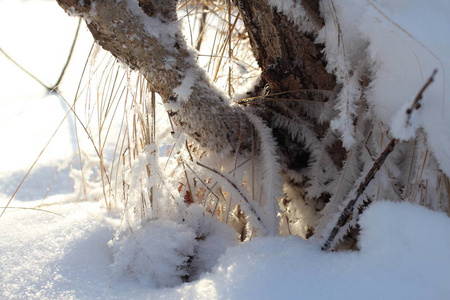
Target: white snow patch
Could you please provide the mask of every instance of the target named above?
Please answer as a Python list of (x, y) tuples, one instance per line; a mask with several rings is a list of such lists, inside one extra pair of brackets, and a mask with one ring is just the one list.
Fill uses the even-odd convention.
[(125, 0), (128, 8), (133, 15), (138, 16), (144, 26), (145, 30), (152, 36), (156, 38), (160, 42), (167, 47), (174, 47), (176, 39), (176, 34), (179, 30), (179, 26), (177, 22), (171, 22), (169, 23), (162, 19), (162, 17), (150, 17), (144, 13), (144, 12), (139, 6), (138, 1), (134, 0)]
[(416, 110), (412, 110), (409, 116), (406, 111), (412, 106), (408, 103), (404, 103), (406, 104), (400, 109), (398, 111), (394, 116), (391, 125), (391, 132), (394, 138), (406, 141), (415, 137), (415, 133), (418, 128), (417, 119), (417, 114)]
[(309, 16), (301, 4), (301, 1), (285, 0), (268, 0), (269, 4), (276, 8), (278, 11), (283, 13), (303, 31), (308, 32), (313, 32), (317, 30), (318, 26), (314, 22), (309, 19)]
[(114, 255), (114, 262), (111, 266), (113, 274), (113, 283), (119, 282), (125, 278), (131, 276), (136, 279), (142, 285), (146, 285), (153, 288), (157, 287), (174, 286), (178, 285), (182, 283), (182, 276), (187, 276), (186, 266), (190, 256), (194, 256), (195, 235), (194, 231), (189, 227), (181, 225), (169, 220), (153, 220), (141, 228), (130, 232), (125, 236), (120, 236), (111, 244)]
[(192, 92), (192, 89), (197, 79), (196, 73), (194, 69), (188, 69), (190, 70), (186, 71), (185, 75), (181, 84), (176, 88), (172, 91), (177, 95), (178, 100), (179, 100), (183, 102), (188, 102)]

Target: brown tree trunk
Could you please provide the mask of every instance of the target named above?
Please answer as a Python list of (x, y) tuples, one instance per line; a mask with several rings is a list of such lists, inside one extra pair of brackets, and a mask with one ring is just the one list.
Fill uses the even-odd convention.
[[(301, 31), (297, 26), (284, 15), (278, 12), (265, 1), (257, 0), (235, 0), (243, 18), (250, 40), (253, 52), (262, 70), (262, 77), (273, 92), (284, 92), (294, 90), (310, 89), (323, 90), (333, 90), (336, 84), (333, 76), (325, 70), (326, 63), (322, 53), (323, 45), (315, 43), (315, 34)], [(319, 11), (319, 0), (309, 0), (301, 3), (311, 15), (311, 19), (318, 31), (323, 25)], [(296, 98), (295, 92), (288, 95), (288, 97)]]
[[(304, 144), (294, 138), (292, 132), (283, 128), (277, 128), (274, 119), (274, 115), (284, 116), (291, 120), (296, 120), (304, 126), (309, 127), (318, 142), (329, 130), (329, 123), (318, 120), (316, 115), (308, 113), (310, 107), (329, 103), (328, 109), (332, 110), (332, 103), (340, 87), (336, 83), (335, 77), (326, 70), (326, 62), (323, 53), (323, 45), (315, 42), (317, 33), (324, 25), (319, 9), (319, 0), (301, 0), (301, 5), (308, 15), (309, 26), (312, 30), (305, 31), (300, 28), (284, 14), (279, 12), (266, 1), (256, 0), (235, 0), (246, 26), (253, 52), (262, 71), (260, 86), (252, 96), (265, 95), (264, 101), (250, 104), (260, 109), (260, 114), (272, 128), (280, 154), (280, 158), (284, 168), (284, 197), (281, 202), (282, 208), (286, 213), (282, 216), (282, 233), (293, 233), (308, 237), (314, 233), (314, 228), (322, 210), (332, 195), (328, 194), (312, 197), (305, 193), (305, 187), (309, 179), (307, 176), (297, 176), (309, 165), (310, 155)], [(347, 154), (338, 138), (331, 146), (326, 149), (336, 169), (340, 169)], [(306, 214), (310, 220), (302, 229), (290, 230), (289, 226), (304, 218)]]
[[(323, 45), (315, 42), (315, 32), (304, 32), (283, 14), (278, 12), (264, 0), (234, 0), (243, 18), (250, 40), (253, 52), (262, 71), (259, 87), (251, 96), (259, 96), (259, 92), (265, 95), (279, 95), (270, 97), (273, 101), (256, 102), (253, 106), (262, 108), (261, 115), (271, 125), (273, 112), (284, 115), (288, 112), (299, 117), (305, 117), (309, 123), (315, 125), (318, 137), (324, 132), (328, 124), (318, 125), (318, 121), (313, 119), (304, 112), (304, 100), (323, 103), (335, 95), (337, 88), (334, 76), (327, 72), (325, 59), (322, 53)], [(292, 144), (298, 144), (292, 140), (286, 132), (274, 130), (274, 134), (277, 139), (285, 164), (291, 169), (300, 169), (305, 166), (308, 154)], [(302, 1), (303, 8), (310, 14), (309, 20), (318, 31), (323, 25), (323, 21), (320, 16), (319, 7), (319, 0)], [(345, 152), (340, 145), (336, 145), (336, 163), (340, 160)]]

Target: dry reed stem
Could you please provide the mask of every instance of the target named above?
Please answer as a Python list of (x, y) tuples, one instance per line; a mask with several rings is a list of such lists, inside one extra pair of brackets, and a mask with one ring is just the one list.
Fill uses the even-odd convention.
[(250, 211), (255, 217), (260, 224), (261, 228), (267, 233), (268, 231), (264, 224), (263, 224), (261, 219), (250, 201), (242, 192), (236, 185), (236, 184), (227, 177), (221, 172), (218, 171), (199, 162), (196, 164), (214, 173), (224, 179), (232, 188), (236, 190), (247, 205)]

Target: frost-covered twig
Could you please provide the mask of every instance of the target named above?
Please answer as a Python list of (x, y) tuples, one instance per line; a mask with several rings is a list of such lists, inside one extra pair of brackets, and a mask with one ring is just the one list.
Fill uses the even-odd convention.
[(333, 228), (330, 234), (322, 248), (322, 250), (326, 251), (331, 247), (336, 236), (341, 228), (351, 220), (355, 205), (359, 197), (361, 196), (376, 173), (381, 167), (389, 154), (394, 150), (395, 146), (399, 139), (392, 139), (385, 149), (380, 155), (377, 160), (373, 163), (372, 167), (367, 173), (363, 182), (361, 182), (356, 191), (355, 195), (342, 212), (336, 224)]
[(253, 125), (260, 139), (260, 149), (259, 162), (262, 168), (261, 186), (260, 205), (264, 210), (266, 216), (264, 221), (267, 223), (272, 235), (278, 234), (278, 222), (279, 207), (277, 199), (282, 197), (281, 191), (282, 183), (282, 179), (280, 173), (280, 167), (278, 160), (276, 144), (272, 135), (272, 131), (259, 117), (247, 111), (247, 117)]
[[(336, 224), (331, 231), (325, 243), (321, 249), (325, 251), (329, 249), (333, 244), (334, 240), (341, 229), (343, 227), (354, 217), (353, 214), (356, 202), (363, 193), (375, 175), (384, 163), (389, 154), (394, 150), (395, 146), (400, 140), (394, 137), (389, 143), (373, 164), (371, 168), (367, 173), (365, 177), (356, 190), (354, 197), (349, 202), (341, 214)], [(413, 111), (420, 108), (420, 101), (423, 97), (424, 92), (434, 80), (437, 70), (434, 70), (430, 77), (418, 93), (410, 108), (406, 110), (408, 121)], [(360, 209), (359, 214), (373, 201), (367, 198), (367, 200)]]

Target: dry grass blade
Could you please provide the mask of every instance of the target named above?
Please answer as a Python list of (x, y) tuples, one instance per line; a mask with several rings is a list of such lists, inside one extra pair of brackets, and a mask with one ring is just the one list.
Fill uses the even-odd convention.
[(21, 210), (33, 210), (35, 211), (48, 213), (52, 214), (65, 218), (65, 216), (61, 214), (51, 211), (43, 209), (37, 208), (19, 207), (13, 207), (10, 206), (6, 207), (0, 207), (0, 209), (13, 209), (18, 211)]
[(35, 80), (37, 82), (43, 87), (47, 89), (48, 91), (52, 91), (52, 87), (51, 87), (44, 83), (36, 76), (30, 72), (16, 61), (7, 53), (1, 48), (0, 47), (0, 52), (10, 61), (25, 73)]
[(10, 198), (7, 203), (3, 208), (2, 213), (1, 211), (0, 218), (1, 218), (12, 201), (15, 197), (22, 186), (26, 179), (34, 168), (37, 163), (43, 154), (62, 126), (70, 114), (71, 111), (69, 110), (61, 121), (52, 135), (49, 139), (46, 144), (36, 158), (31, 166), (26, 173)]
[(261, 227), (265, 232), (267, 235), (268, 231), (257, 212), (252, 203), (242, 192), (234, 182), (232, 181), (222, 173), (199, 162), (196, 164), (223, 178), (236, 192), (238, 192), (240, 196), (244, 201), (248, 207), (250, 211), (255, 217), (260, 224)]
[[(33, 163), (28, 170), (17, 187), (5, 206), (4, 206), (2, 211), (0, 217), (1, 218), (12, 201), (15, 197), (22, 186), (26, 179), (34, 168), (37, 163), (42, 155), (48, 147), (51, 142), (64, 123), (71, 112), (73, 112), (78, 98), (75, 95), (75, 100), (73, 105), (69, 105), (65, 98), (60, 95), (58, 96), (67, 104), (70, 109), (63, 118), (52, 135), (36, 158)], [(83, 70), (83, 75), (87, 65), (87, 60)], [(77, 90), (77, 95), (80, 88), (80, 83)], [(28, 74), (32, 76), (25, 69), (24, 71)], [(35, 79), (40, 82), (36, 77)], [(89, 54), (91, 54), (92, 48)]]

